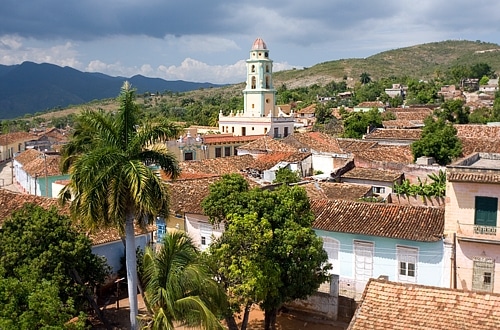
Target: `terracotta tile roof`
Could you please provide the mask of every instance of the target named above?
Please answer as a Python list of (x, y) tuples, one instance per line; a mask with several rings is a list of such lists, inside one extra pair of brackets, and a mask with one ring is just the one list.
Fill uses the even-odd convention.
[(10, 144), (17, 142), (21, 142), (38, 139), (37, 138), (37, 136), (33, 134), (25, 132), (13, 132), (5, 134), (0, 134), (0, 145), (5, 146), (7, 142), (7, 145)]
[(23, 166), (23, 168), (29, 175), (33, 177), (38, 176), (46, 176), (44, 175), (50, 176), (63, 175), (59, 168), (61, 157), (60, 155), (48, 155), (48, 154), (44, 157), (42, 152), (39, 156)]
[(494, 139), (498, 139), (500, 136), (500, 126), (484, 125), (474, 125), (453, 125), (457, 130), (457, 135), (460, 139), (465, 138), (471, 138), (489, 140)]
[(341, 178), (361, 179), (377, 181), (390, 182), (392, 183), (399, 179), (404, 174), (391, 171), (368, 168), (355, 167), (341, 176)]
[(413, 163), (413, 156), (409, 145), (405, 146), (378, 145), (377, 146), (360, 152), (355, 155), (355, 159), (358, 158), (370, 161), (388, 162), (405, 164), (409, 164)]
[(309, 152), (299, 152), (295, 151), (293, 152), (272, 152), (264, 154), (261, 154), (257, 156), (253, 165), (254, 169), (262, 170), (266, 170), (271, 168), (276, 165), (280, 162), (284, 162), (293, 163), (299, 162), (310, 156), (312, 154)]
[[(209, 192), (209, 186), (222, 178), (218, 176), (216, 177), (198, 179), (178, 180), (168, 182), (170, 193), (170, 210), (176, 213), (180, 212), (199, 214), (203, 214), (201, 203), (204, 198), (208, 196)], [(251, 188), (259, 186), (253, 181), (246, 179)]]
[(32, 195), (28, 194), (16, 193), (8, 190), (0, 189), (0, 226), (6, 218), (10, 216), (13, 212), (18, 210), (22, 208), (25, 204), (30, 203), (41, 206), (46, 209), (48, 209), (54, 206), (60, 210), (62, 214), (69, 215), (69, 208), (59, 208), (58, 199), (54, 198), (50, 198)]
[(328, 153), (333, 153), (342, 154), (345, 152), (341, 149), (337, 139), (329, 135), (323, 133), (317, 132), (306, 132), (304, 133), (294, 133), (293, 135), (289, 136), (282, 140), (284, 144), (285, 143), (296, 147), (309, 149), (311, 151), (321, 152)]
[(459, 138), (462, 143), (462, 155), (465, 156), (478, 152), (496, 153), (500, 153), (500, 136), (494, 139), (468, 138)]
[[(61, 206), (57, 198), (49, 198), (27, 194), (17, 193), (11, 191), (0, 189), (0, 228), (3, 222), (15, 211), (19, 210), (26, 204), (31, 203), (40, 206), (45, 209), (49, 209), (52, 207), (56, 207), (59, 214), (69, 216), (70, 213), (68, 204)], [(86, 233), (92, 241), (94, 245), (106, 243), (119, 240), (120, 236), (118, 230), (111, 228), (108, 228)], [(138, 226), (136, 226), (136, 235), (145, 233), (154, 230), (154, 226), (148, 226), (144, 229), (142, 229)]]
[(331, 200), (342, 199), (356, 201), (363, 197), (367, 197), (371, 195), (372, 187), (368, 185), (354, 184), (345, 183), (323, 182), (310, 182), (300, 186), (306, 190), (308, 196), (311, 200), (320, 199), (333, 199)]
[(343, 200), (313, 200), (311, 203), (311, 208), (316, 217), (313, 228), (327, 231), (383, 237), (389, 238), (428, 242), (439, 241), (442, 236), (444, 228), (444, 209), (442, 208), (411, 206), (379, 203), (371, 203), (355, 202)]
[(187, 180), (177, 180), (169, 182), (168, 184), (170, 188), (170, 208), (174, 213), (181, 212), (203, 214), (201, 202), (209, 193), (209, 186), (220, 179), (220, 175), (216, 177)]
[(380, 101), (374, 101), (372, 102), (362, 102), (358, 104), (355, 108), (373, 108), (373, 107), (377, 108), (384, 107), (384, 103), (383, 103)]
[(68, 135), (67, 131), (53, 127), (49, 128), (43, 132), (37, 134), (39, 137), (46, 136), (50, 138), (52, 140), (59, 142), (64, 142), (68, 141)]
[(374, 140), (408, 140), (415, 141), (420, 139), (422, 134), (422, 129), (395, 129), (377, 128), (365, 136), (365, 139)]
[(382, 126), (386, 129), (409, 129), (421, 127), (423, 126), (423, 121), (411, 120), (403, 120), (397, 119), (399, 120), (392, 120), (382, 121)]
[(270, 152), (274, 151), (287, 152), (296, 152), (298, 149), (291, 147), (291, 146), (274, 139), (271, 137), (266, 135), (259, 138), (237, 148), (239, 149), (251, 151), (265, 151)]
[(253, 167), (255, 162), (254, 158), (250, 155), (247, 155), (217, 158), (213, 159), (208, 159), (197, 161), (184, 161), (179, 163), (182, 171), (183, 175), (187, 175), (189, 173), (199, 173), (220, 175), (234, 173), (239, 173), (239, 172)]
[(376, 146), (377, 142), (372, 141), (368, 141), (357, 139), (337, 138), (337, 141), (340, 147), (344, 152), (349, 153), (355, 153), (359, 152), (363, 150), (369, 149)]
[(465, 182), (488, 183), (500, 183), (500, 173), (496, 172), (468, 172), (456, 171), (458, 172), (451, 171), (447, 171), (447, 180), (451, 182)]
[(298, 114), (314, 114), (316, 109), (316, 104), (313, 104), (297, 111), (295, 112)]
[(500, 329), (500, 295), (490, 293), (469, 291), (412, 284), (405, 284), (375, 279), (371, 279), (368, 283), (363, 294), (362, 299), (347, 330), (384, 329), (401, 329), (410, 330), (433, 329), (466, 329), (483, 330)]
[(419, 121), (422, 122), (430, 115), (434, 112), (430, 109), (416, 109), (413, 111), (399, 111), (393, 112), (395, 115), (397, 120)]
[(205, 135), (202, 137), (203, 141), (203, 143), (209, 145), (213, 144), (236, 143), (246, 143), (250, 141), (254, 141), (262, 137), (264, 135), (242, 136), (235, 136), (231, 134), (212, 134), (208, 135)]
[(15, 160), (19, 162), (23, 166), (29, 163), (35, 159), (41, 156), (43, 154), (39, 151), (34, 149), (27, 149), (15, 157)]

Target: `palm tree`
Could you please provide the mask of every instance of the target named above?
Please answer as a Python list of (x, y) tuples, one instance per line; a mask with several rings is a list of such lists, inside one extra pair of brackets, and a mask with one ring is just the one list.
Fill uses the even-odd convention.
[(220, 286), (212, 277), (207, 264), (200, 259), (201, 256), (190, 237), (181, 232), (174, 232), (166, 235), (158, 253), (147, 247), (144, 257), (144, 278), (146, 290), (146, 302), (154, 313), (151, 329), (174, 329), (174, 322), (179, 322), (189, 327), (201, 326), (206, 329), (224, 329), (215, 315), (225, 307), (226, 300), (224, 292)]
[(61, 193), (62, 201), (71, 199), (70, 209), (73, 217), (88, 227), (115, 227), (125, 234), (127, 279), (130, 308), (131, 329), (137, 329), (138, 306), (137, 301), (137, 279), (135, 233), (134, 226), (136, 221), (143, 226), (155, 216), (168, 214), (168, 195), (166, 185), (161, 179), (148, 165), (155, 164), (175, 178), (180, 172), (176, 159), (166, 148), (165, 143), (158, 143), (164, 140), (178, 135), (178, 128), (166, 122), (147, 123), (140, 125), (138, 107), (134, 102), (135, 92), (129, 83), (125, 81), (119, 97), (120, 107), (116, 114), (85, 110), (78, 118), (76, 129), (69, 143), (63, 150), (62, 170), (70, 174), (71, 182)]
[(371, 78), (369, 73), (365, 72), (363, 72), (362, 74), (361, 72), (360, 78), (360, 82), (363, 84), (367, 84), (371, 82)]

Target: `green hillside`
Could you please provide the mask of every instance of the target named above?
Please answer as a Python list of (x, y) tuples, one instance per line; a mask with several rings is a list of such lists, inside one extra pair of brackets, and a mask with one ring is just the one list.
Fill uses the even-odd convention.
[(496, 72), (500, 72), (500, 45), (477, 41), (444, 41), (424, 44), (387, 51), (362, 59), (343, 59), (321, 63), (301, 70), (292, 70), (277, 72), (274, 78), (275, 86), (279, 86), (284, 83), (291, 88), (316, 84), (322, 85), (334, 80), (341, 80), (346, 76), (350, 84), (358, 81), (361, 73), (365, 72), (369, 73), (372, 79), (377, 80), (383, 77), (394, 76), (398, 77), (407, 76), (422, 79), (430, 79), (443, 72), (450, 67), (457, 65), (465, 65), (469, 66), (478, 63), (488, 63)]

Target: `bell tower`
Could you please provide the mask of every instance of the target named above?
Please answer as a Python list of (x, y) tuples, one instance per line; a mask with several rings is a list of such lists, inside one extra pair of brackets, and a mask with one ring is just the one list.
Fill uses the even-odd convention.
[(276, 116), (275, 111), (275, 103), (276, 91), (274, 88), (272, 78), (272, 65), (273, 61), (269, 59), (269, 51), (266, 44), (261, 38), (257, 38), (254, 42), (250, 51), (250, 58), (246, 60), (247, 74), (246, 87), (243, 91), (244, 97), (244, 116), (255, 117)]

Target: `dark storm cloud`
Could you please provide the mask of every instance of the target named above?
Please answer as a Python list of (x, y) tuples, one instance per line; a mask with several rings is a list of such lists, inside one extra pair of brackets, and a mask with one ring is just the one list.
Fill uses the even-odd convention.
[(216, 33), (222, 29), (217, 18), (221, 13), (216, 2), (187, 0), (179, 1), (119, 1), (115, 0), (97, 1), (93, 0), (89, 1), (56, 0), (46, 1), (18, 1), (6, 0), (1, 4), (0, 19), (0, 34), (15, 34), (25, 37), (45, 39), (57, 37), (78, 40), (87, 40), (112, 35), (145, 35), (160, 38), (167, 34), (180, 35), (199, 33)]

